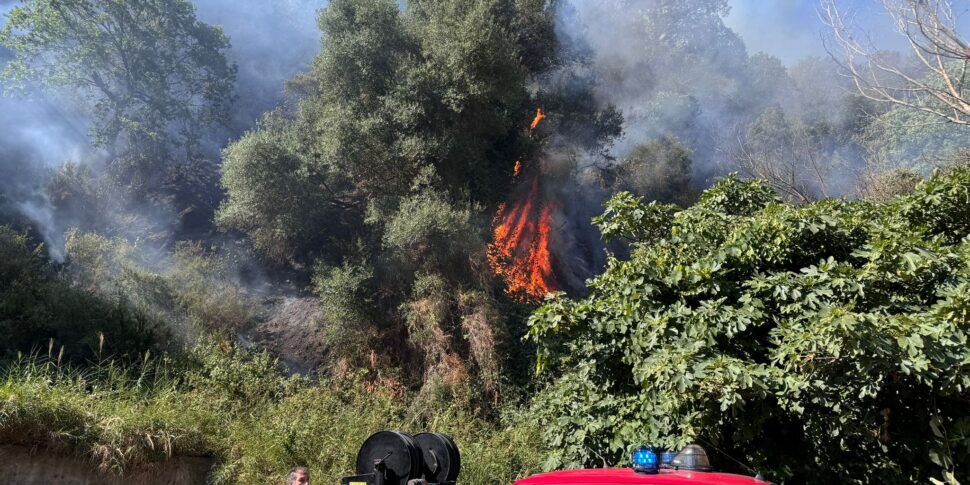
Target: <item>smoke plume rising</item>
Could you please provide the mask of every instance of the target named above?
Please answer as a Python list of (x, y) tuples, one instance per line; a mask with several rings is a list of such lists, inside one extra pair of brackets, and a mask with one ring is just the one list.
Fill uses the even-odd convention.
[[(792, 157), (792, 164), (805, 163), (798, 156), (823, 160), (826, 181), (797, 174), (805, 197), (852, 196), (863, 159), (854, 139), (838, 135), (836, 131), (852, 124), (858, 108), (848, 102), (852, 86), (825, 53), (822, 43), (823, 25), (815, 13), (813, 2), (779, 5), (744, 1), (616, 0), (600, 1), (568, 0), (563, 3), (556, 30), (564, 53), (579, 53), (580, 61), (569, 63), (546, 79), (540, 89), (553, 90), (565, 79), (581, 80), (587, 90), (576, 90), (572, 100), (566, 93), (566, 104), (592, 103), (600, 110), (616, 109), (622, 116), (622, 135), (601, 140), (596, 147), (572, 133), (596, 131), (592, 123), (562, 120), (549, 123), (556, 134), (547, 137), (544, 151), (545, 185), (559, 202), (556, 219), (560, 221), (552, 235), (553, 257), (559, 264), (558, 272), (570, 275), (568, 288), (577, 289), (576, 282), (597, 273), (602, 266), (602, 244), (589, 222), (609, 193), (629, 187), (655, 186), (662, 181), (643, 183), (621, 179), (632, 173), (665, 173), (661, 170), (628, 170), (634, 150), (658, 139), (673, 140), (684, 146), (690, 158), (689, 187), (675, 188), (684, 194), (675, 202), (689, 202), (690, 196), (709, 186), (716, 177), (738, 170), (736, 156), (757, 122), (772, 113), (780, 113), (782, 124), (796, 134), (800, 126), (833, 127), (833, 135), (821, 134), (804, 153), (774, 153)], [(875, 5), (858, 9), (882, 45), (893, 46)], [(670, 190), (636, 193), (651, 201)], [(775, 35), (780, 28), (792, 35), (782, 39)], [(548, 109), (551, 119), (568, 115)], [(649, 159), (638, 163), (657, 164), (661, 161)], [(570, 131), (570, 122), (584, 128)], [(786, 133), (770, 135), (781, 140)], [(763, 52), (779, 53), (781, 58)]]

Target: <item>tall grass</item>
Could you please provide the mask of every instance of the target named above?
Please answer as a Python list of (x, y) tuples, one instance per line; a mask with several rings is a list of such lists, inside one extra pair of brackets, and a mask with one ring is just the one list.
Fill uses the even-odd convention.
[(309, 467), (316, 483), (337, 483), (340, 477), (351, 473), (358, 448), (369, 434), (385, 428), (414, 432), (432, 430), (452, 434), (463, 452), (461, 482), (467, 484), (505, 483), (539, 469), (541, 456), (536, 425), (511, 406), (500, 417), (485, 419), (461, 404), (441, 403), (434, 409), (414, 409), (414, 395), (364, 385), (358, 380), (311, 380), (281, 375), (267, 354), (253, 354), (223, 342), (209, 340), (184, 357), (147, 357), (135, 362), (100, 361), (83, 368), (60, 364), (54, 354), (21, 358), (0, 367), (0, 443), (28, 445), (91, 459), (105, 472), (122, 475), (175, 456), (212, 456), (217, 464), (211, 479), (216, 483), (279, 483), (286, 471), (297, 465)]
[(40, 447), (70, 454), (91, 457), (102, 471), (120, 474), (140, 465), (164, 460), (174, 455), (211, 455), (215, 441), (204, 431), (215, 428), (206, 424), (213, 419), (205, 411), (204, 407), (192, 402), (192, 395), (181, 390), (170, 373), (168, 359), (154, 359), (136, 364), (122, 365), (112, 361), (105, 361), (86, 368), (63, 366), (49, 358), (31, 357), (16, 360), (3, 367), (0, 389), (0, 442)]

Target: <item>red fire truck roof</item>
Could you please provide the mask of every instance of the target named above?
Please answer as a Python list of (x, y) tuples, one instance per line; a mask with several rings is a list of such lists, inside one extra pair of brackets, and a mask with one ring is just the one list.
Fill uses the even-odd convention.
[(749, 476), (721, 473), (686, 471), (674, 471), (662, 470), (656, 474), (647, 474), (637, 473), (629, 468), (608, 468), (604, 469), (583, 469), (552, 472), (535, 475), (517, 481), (512, 485), (623, 485), (627, 484), (658, 485), (752, 485), (761, 484), (768, 485), (769, 483)]

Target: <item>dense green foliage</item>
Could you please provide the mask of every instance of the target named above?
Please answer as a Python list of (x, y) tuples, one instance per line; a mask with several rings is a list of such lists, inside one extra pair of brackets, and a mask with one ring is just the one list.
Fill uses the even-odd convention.
[[(554, 450), (551, 466), (622, 463), (628, 449), (643, 442), (675, 447), (694, 440), (712, 443), (774, 478), (799, 482), (912, 483), (947, 477), (966, 480), (970, 459), (970, 365), (970, 319), (970, 170), (959, 169), (923, 181), (912, 194), (881, 203), (827, 200), (799, 207), (779, 203), (762, 182), (727, 178), (705, 192), (694, 207), (677, 212), (619, 197), (599, 222), (606, 233), (636, 240), (629, 260), (612, 259), (605, 273), (590, 282), (590, 295), (575, 301), (559, 296), (538, 310), (530, 319), (531, 337), (541, 344), (540, 363), (552, 380), (533, 405), (549, 424), (544, 431), (546, 444)], [(733, 463), (715, 455), (727, 468)]]
[(84, 362), (96, 357), (136, 358), (148, 350), (177, 349), (192, 345), (202, 334), (235, 331), (246, 328), (257, 313), (252, 298), (229, 278), (228, 259), (211, 253), (194, 243), (182, 243), (173, 251), (171, 264), (162, 269), (152, 269), (139, 257), (137, 248), (121, 239), (109, 239), (94, 233), (70, 232), (66, 244), (66, 264), (54, 265), (43, 257), (43, 246), (30, 243), (26, 237), (0, 225), (0, 328), (5, 338), (0, 341), (0, 357), (52, 348), (58, 353), (63, 346), (65, 361)]
[[(326, 244), (326, 258), (338, 262), (356, 238), (381, 238), (382, 229), (405, 198), (422, 188), (441, 188), (444, 202), (493, 201), (507, 182), (513, 162), (528, 141), (522, 129), (534, 108), (524, 88), (529, 69), (520, 58), (526, 49), (506, 26), (531, 22), (527, 29), (542, 32), (553, 21), (544, 2), (483, 0), (471, 2), (407, 2), (404, 12), (391, 0), (342, 0), (331, 3), (320, 15), (323, 48), (311, 72), (291, 83), (302, 99), (294, 116), (269, 115), (260, 126), (226, 149), (223, 182), (229, 194), (218, 215), (221, 226), (247, 231), (257, 246), (278, 261), (315, 259), (320, 244)], [(360, 224), (366, 215), (370, 226)]]
[[(0, 443), (24, 445), (86, 458), (106, 472), (123, 476), (175, 456), (207, 456), (215, 459), (214, 483), (277, 483), (293, 465), (309, 466), (316, 480), (332, 483), (351, 472), (358, 447), (369, 434), (381, 429), (432, 430), (451, 433), (465, 452), (462, 475), (466, 483), (508, 482), (538, 469), (542, 460), (536, 425), (514, 404), (482, 413), (468, 389), (458, 396), (453, 385), (442, 395), (423, 396), (398, 384), (393, 369), (365, 371), (359, 361), (348, 373), (331, 378), (302, 378), (285, 374), (269, 354), (245, 350), (216, 335), (244, 330), (253, 317), (252, 298), (227, 278), (227, 260), (190, 243), (178, 246), (171, 265), (160, 271), (146, 267), (130, 244), (89, 233), (69, 234), (66, 265), (54, 267), (41, 258), (43, 246), (32, 246), (26, 237), (0, 225), (0, 346)], [(353, 290), (359, 278), (352, 270), (336, 268), (329, 273), (335, 284), (326, 288)], [(338, 296), (323, 296), (324, 306), (336, 312), (341, 304)], [(485, 367), (482, 378), (495, 385), (497, 369)], [(459, 303), (471, 308), (481, 304), (468, 294)], [(482, 355), (482, 361), (495, 361), (495, 355)], [(426, 291), (442, 291), (428, 282)], [(348, 328), (339, 338), (354, 336)]]

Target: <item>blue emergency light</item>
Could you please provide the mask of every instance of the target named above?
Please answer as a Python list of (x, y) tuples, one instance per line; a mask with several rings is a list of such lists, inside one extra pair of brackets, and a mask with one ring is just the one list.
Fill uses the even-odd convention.
[(634, 452), (632, 458), (633, 470), (638, 473), (657, 473), (659, 469), (659, 463), (657, 454), (650, 448), (645, 446), (642, 446)]

